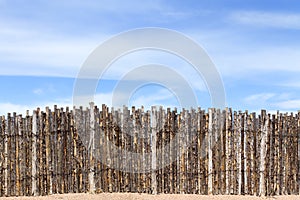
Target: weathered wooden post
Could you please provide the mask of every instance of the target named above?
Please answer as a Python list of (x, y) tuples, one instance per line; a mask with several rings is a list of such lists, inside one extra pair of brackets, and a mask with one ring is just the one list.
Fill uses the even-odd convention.
[(239, 111), (237, 119), (237, 124), (236, 126), (238, 130), (236, 135), (237, 139), (236, 149), (237, 153), (237, 180), (238, 184), (237, 193), (239, 195), (241, 195), (243, 191), (243, 173), (242, 175), (243, 169), (243, 159), (242, 161), (243, 153), (243, 141), (244, 137), (243, 126), (243, 114)]
[(259, 186), (259, 196), (265, 196), (266, 192), (265, 183), (265, 166), (266, 162), (267, 142), (267, 138), (269, 122), (269, 119), (267, 115), (265, 110), (262, 110), (261, 113), (261, 128), (260, 153), (260, 165), (259, 170), (260, 168), (259, 175), (259, 181), (260, 179)]
[(297, 118), (297, 190), (299, 196), (300, 193), (300, 111), (298, 111)]
[(4, 136), (4, 162), (3, 166), (4, 172), (4, 186), (3, 188), (4, 192), (4, 196), (8, 196), (8, 135), (7, 124), (6, 126), (7, 121), (5, 120), (5, 116), (2, 116), (2, 128)]
[(196, 126), (197, 134), (197, 194), (201, 194), (202, 190), (201, 183), (202, 179), (201, 174), (201, 167), (202, 153), (201, 155), (202, 149), (202, 135), (201, 131), (202, 121), (203, 114), (202, 116), (201, 108), (199, 107), (197, 112), (196, 115), (197, 116), (196, 120), (197, 128)]
[(226, 153), (225, 151), (226, 157), (226, 164), (225, 168), (226, 174), (226, 193), (224, 194), (228, 195), (233, 193), (232, 186), (231, 182), (232, 183), (231, 179), (232, 179), (231, 173), (232, 169), (232, 112), (230, 108), (226, 108), (226, 130), (225, 134), (226, 142), (225, 147), (226, 145)]
[(52, 175), (51, 171), (53, 171), (52, 165), (51, 154), (51, 147), (50, 142), (53, 142), (51, 141), (50, 140), (50, 131), (51, 119), (50, 117), (51, 111), (48, 106), (47, 108), (46, 106), (46, 111), (45, 132), (45, 144), (46, 158), (45, 162), (46, 166), (46, 173), (47, 181), (46, 179), (47, 185), (47, 194), (51, 194), (50, 195), (53, 193), (52, 188)]
[(250, 151), (249, 147), (250, 141), (250, 139), (251, 141), (248, 127), (249, 121), (249, 117), (247, 109), (244, 114), (244, 125), (243, 123), (244, 131), (243, 145), (244, 159), (244, 164), (243, 162), (244, 172), (243, 176), (244, 182), (244, 194), (248, 195), (249, 193), (249, 180), (251, 180), (250, 171)]
[(90, 104), (89, 114), (90, 116), (89, 127), (89, 142), (88, 146), (89, 158), (89, 165), (90, 163), (89, 169), (89, 173), (88, 177), (89, 183), (89, 191), (90, 193), (94, 193), (95, 191), (94, 172), (94, 157), (93, 159), (95, 148), (94, 140), (95, 132), (95, 121), (94, 108), (94, 104), (92, 101)]
[(224, 110), (222, 110), (220, 114), (221, 114), (220, 119), (219, 125), (220, 127), (219, 139), (220, 141), (220, 160), (221, 164), (220, 169), (221, 176), (220, 177), (220, 194), (225, 195), (226, 193), (226, 111)]
[(151, 165), (152, 170), (151, 181), (152, 194), (157, 194), (157, 188), (156, 173), (157, 169), (156, 150), (156, 144), (157, 124), (156, 120), (157, 118), (157, 114), (156, 107), (152, 107), (151, 116), (152, 129), (151, 142), (151, 147), (152, 161)]
[(208, 195), (212, 195), (213, 193), (213, 150), (213, 117), (214, 111), (211, 107), (208, 111), (209, 112), (209, 116), (208, 139), (207, 137), (208, 141)]
[(36, 147), (37, 143), (36, 139), (37, 137), (37, 111), (35, 110), (33, 111), (32, 124), (32, 168), (31, 166), (32, 172), (32, 190), (31, 192), (33, 196), (37, 196), (38, 195), (37, 188), (37, 169), (36, 171), (37, 165), (36, 166), (37, 160), (37, 151)]

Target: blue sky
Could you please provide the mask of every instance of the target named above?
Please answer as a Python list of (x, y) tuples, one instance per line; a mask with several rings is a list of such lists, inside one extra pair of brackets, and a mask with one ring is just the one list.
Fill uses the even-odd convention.
[[(240, 1), (235, 0), (223, 1), (208, 0), (180, 1), (147, 0), (119, 1), (112, 0), (96, 1), (61, 1), (57, 0), (47, 1), (30, 1), (0, 0), (0, 115), (15, 111), (21, 113), (28, 109), (56, 105), (63, 106), (72, 105), (73, 84), (82, 64), (91, 52), (104, 41), (121, 32), (136, 28), (151, 27), (158, 27), (176, 30), (190, 37), (205, 49), (215, 64), (221, 75), (226, 90), (227, 106), (237, 109), (255, 111), (262, 109), (288, 111), (300, 111), (300, 2), (295, 0), (267, 1)], [(209, 94), (201, 77), (195, 76), (188, 65), (177, 58), (160, 52), (146, 51), (134, 53), (119, 60), (106, 72), (101, 88), (96, 91), (95, 100), (97, 104), (111, 103), (111, 97), (114, 86), (124, 71), (129, 70), (134, 66), (155, 62), (171, 66), (181, 72), (183, 77), (189, 81), (198, 97), (200, 107), (207, 108), (211, 106)], [(146, 106), (160, 104), (168, 106), (177, 106), (178, 102), (167, 89), (155, 85), (145, 87), (134, 93), (130, 103), (138, 106), (142, 104)]]

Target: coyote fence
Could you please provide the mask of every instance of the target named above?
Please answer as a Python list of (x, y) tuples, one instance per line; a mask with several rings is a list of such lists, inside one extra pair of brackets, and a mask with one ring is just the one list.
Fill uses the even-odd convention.
[[(83, 193), (88, 192), (95, 193), (108, 192), (160, 194), (165, 193), (171, 194), (234, 195), (256, 195), (261, 196), (299, 194), (300, 186), (300, 114), (286, 113), (269, 114), (263, 109), (260, 114), (238, 111), (233, 111), (229, 108), (222, 110), (212, 108), (207, 111), (200, 108), (178, 111), (174, 109), (159, 107), (154, 107), (150, 110), (123, 107), (119, 109), (110, 108), (104, 105), (100, 109), (92, 103), (89, 108), (58, 109), (56, 105), (52, 111), (48, 107), (43, 111), (38, 109), (23, 116), (15, 113), (2, 116), (0, 122), (0, 196), (30, 196), (47, 195), (61, 193)], [(132, 153), (138, 154), (143, 159), (133, 159)], [(116, 154), (115, 148), (119, 149), (120, 156)]]

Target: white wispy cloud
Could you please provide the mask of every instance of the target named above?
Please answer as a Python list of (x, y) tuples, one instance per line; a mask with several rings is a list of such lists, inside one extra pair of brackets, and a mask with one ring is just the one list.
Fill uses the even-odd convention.
[(39, 95), (40, 95), (44, 93), (43, 89), (39, 88), (35, 89), (33, 91), (34, 94)]
[[(47, 38), (38, 39), (34, 33), (11, 41), (10, 37), (6, 37), (0, 34), (0, 75), (33, 75), (56, 76), (62, 76), (71, 77), (76, 75), (82, 64), (91, 51), (96, 47), (99, 42), (99, 38), (84, 38), (68, 37), (68, 39), (62, 39), (58, 37), (56, 38), (52, 36)], [(11, 30), (11, 32), (19, 32), (16, 30)]]
[(289, 100), (273, 103), (273, 105), (283, 110), (294, 110), (295, 113), (296, 111), (300, 110), (300, 99), (292, 99), (294, 100)]
[(277, 94), (271, 93), (261, 93), (257, 94), (254, 94), (249, 96), (245, 98), (246, 103), (251, 104), (260, 104), (262, 105), (266, 103), (266, 101), (267, 101), (276, 95)]
[(245, 106), (248, 107), (252, 107), (268, 109), (270, 113), (274, 114), (278, 110), (282, 112), (294, 112), (300, 110), (300, 99), (296, 98), (298, 97), (293, 94), (289, 93), (269, 93), (265, 92), (267, 93), (261, 93), (250, 95), (245, 98), (244, 97)]
[(138, 0), (130, 0), (125, 2), (121, 2), (117, 0), (113, 0), (93, 1), (86, 1), (84, 2), (79, 0), (75, 0), (71, 3), (66, 1), (67, 2), (59, 1), (51, 1), (51, 4), (57, 5), (65, 7), (71, 7), (74, 9), (87, 9), (91, 11), (97, 10), (98, 11), (114, 13), (118, 14), (121, 13), (143, 13), (151, 11), (159, 11), (163, 9), (164, 5), (162, 1), (158, 0), (146, 0), (142, 2)]
[(45, 110), (46, 107), (49, 107), (51, 109), (56, 105), (59, 107), (66, 108), (67, 106), (71, 108), (72, 108), (72, 102), (70, 98), (65, 98), (67, 99), (58, 99), (53, 101), (45, 102), (37, 102), (33, 103), (30, 105), (25, 105), (21, 103), (17, 103), (5, 102), (0, 103), (0, 115), (6, 115), (7, 113), (11, 113), (15, 112), (18, 114), (26, 115), (26, 111), (28, 110), (31, 115), (34, 109), (35, 110), (38, 108), (42, 108), (40, 109)]
[(245, 77), (249, 77), (250, 74), (261, 73), (272, 71), (272, 72), (277, 71), (282, 72), (282, 71), (291, 73), (292, 72), (300, 72), (300, 65), (299, 67), (300, 59), (300, 48), (285, 46), (287, 47), (261, 47), (254, 50), (249, 49), (249, 51), (242, 50), (239, 52), (233, 53), (215, 54), (214, 60), (222, 75), (234, 77), (235, 76)]
[(264, 27), (285, 28), (288, 29), (300, 29), (300, 14), (296, 13), (289, 13), (275, 12), (253, 11), (236, 11), (232, 13), (231, 14), (229, 18), (234, 22), (240, 23), (241, 24), (257, 26)]
[(300, 88), (300, 81), (296, 81), (294, 80), (292, 81), (284, 81), (278, 84), (278, 86), (281, 86), (293, 88)]
[(180, 107), (175, 95), (164, 89), (162, 89), (155, 92), (156, 93), (151, 93), (138, 96), (138, 97), (131, 100), (130, 104), (139, 107), (139, 106), (143, 106), (147, 109), (149, 109), (152, 107), (150, 106), (155, 106), (159, 105), (160, 106), (164, 106), (165, 108), (170, 107)]

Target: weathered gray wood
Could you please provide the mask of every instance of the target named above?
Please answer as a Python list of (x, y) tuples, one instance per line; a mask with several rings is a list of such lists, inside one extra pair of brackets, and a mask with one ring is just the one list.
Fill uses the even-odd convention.
[(267, 149), (267, 138), (269, 122), (269, 119), (267, 115), (265, 110), (262, 110), (261, 115), (262, 119), (261, 124), (262, 122), (261, 131), (261, 137), (260, 144), (261, 142), (260, 149), (260, 165), (259, 169), (260, 169), (259, 173), (260, 178), (259, 191), (259, 196), (265, 196), (266, 194), (265, 179), (266, 179), (265, 175), (266, 163), (266, 159), (267, 153), (266, 155)]
[(47, 189), (47, 194), (51, 194), (53, 193), (52, 188), (52, 183), (51, 166), (51, 156), (50, 133), (50, 123), (51, 123), (50, 119), (50, 115), (51, 111), (48, 106), (47, 108), (46, 106), (46, 111), (45, 128), (45, 149), (46, 147), (45, 152), (46, 155), (45, 159), (46, 175)]
[(2, 116), (2, 128), (4, 132), (4, 167), (3, 165), (4, 171), (4, 189), (3, 187), (4, 192), (4, 196), (8, 196), (8, 132), (6, 123), (5, 118), (6, 117)]
[(300, 111), (298, 111), (297, 118), (297, 191), (298, 193), (296, 194), (300, 195)]
[(296, 156), (295, 160), (296, 174), (296, 184), (295, 193), (296, 195), (300, 195), (300, 112), (298, 109), (298, 112), (295, 118), (296, 128), (295, 134), (296, 134), (295, 142)]
[(238, 128), (236, 137), (237, 136), (238, 137), (237, 144), (237, 150), (236, 148), (237, 154), (237, 188), (237, 194), (239, 195), (243, 194), (243, 185), (244, 187), (243, 173), (244, 169), (243, 162), (244, 151), (243, 153), (244, 147), (243, 149), (244, 141), (244, 133), (243, 126), (244, 120), (243, 115), (240, 110), (238, 115), (237, 122), (237, 128)]
[[(233, 117), (231, 109), (220, 110), (210, 109), (206, 112), (199, 109), (183, 110), (178, 115), (176, 110), (160, 108), (145, 112), (144, 108), (138, 109), (132, 108), (131, 113), (126, 106), (123, 111), (110, 109), (103, 104), (101, 113), (92, 103), (87, 110), (73, 108), (73, 111), (54, 108), (53, 112), (47, 107), (45, 113), (38, 108), (30, 117), (28, 112), (25, 118), (17, 114), (2, 116), (0, 123), (0, 196), (46, 195), (54, 193), (85, 192), (136, 192), (141, 193), (224, 194), (271, 195), (299, 194), (300, 138), (299, 133), (300, 115), (278, 113), (272, 116), (264, 110), (258, 117), (253, 113), (234, 112)], [(116, 156), (110, 143), (121, 149), (122, 158)], [(136, 161), (132, 153), (140, 154), (142, 159)], [(105, 163), (99, 162), (99, 158)]]
[(231, 153), (232, 147), (232, 114), (231, 109), (227, 108), (226, 109), (226, 130), (225, 134), (226, 142), (226, 153), (225, 151), (226, 157), (226, 164), (225, 168), (226, 174), (226, 195), (232, 194), (233, 193), (232, 184), (231, 186), (232, 180), (231, 182), (232, 175), (231, 177), (232, 165), (232, 151)]
[(250, 144), (250, 148), (251, 166), (250, 172), (251, 174), (251, 195), (256, 195), (257, 191), (257, 164), (256, 160), (257, 156), (256, 141), (257, 137), (256, 130), (257, 130), (256, 123), (256, 117), (255, 113), (251, 113), (250, 116), (250, 123), (248, 126), (250, 129), (250, 135), (251, 139)]
[(157, 114), (156, 107), (152, 107), (151, 119), (152, 129), (151, 143), (151, 147), (152, 159), (151, 157), (152, 163), (151, 162), (152, 169), (151, 167), (152, 171), (151, 184), (152, 190), (152, 194), (157, 194), (157, 183), (156, 174), (157, 166), (156, 149), (157, 149), (156, 145), (157, 141), (156, 140), (157, 128), (157, 124), (156, 120), (157, 118)]
[(232, 157), (232, 178), (233, 194), (238, 194), (238, 173), (239, 172), (238, 167), (239, 148), (239, 129), (238, 112), (236, 111), (234, 111), (233, 116), (233, 137), (232, 152), (233, 150)]
[(33, 111), (32, 126), (32, 192), (31, 192), (33, 196), (37, 196), (38, 195), (37, 188), (37, 170), (36, 172), (37, 166), (36, 167), (37, 160), (37, 151), (36, 147), (37, 141), (36, 142), (37, 134), (37, 111)]
[(208, 112), (209, 112), (209, 119), (208, 136), (208, 148), (207, 146), (208, 152), (208, 195), (212, 195), (213, 193), (213, 150), (212, 152), (213, 146), (213, 118), (214, 110), (210, 108)]
[(95, 172), (94, 165), (94, 157), (93, 159), (95, 148), (95, 144), (94, 140), (95, 132), (95, 122), (94, 107), (94, 103), (90, 103), (90, 110), (89, 108), (90, 114), (89, 112), (90, 118), (89, 136), (89, 150), (88, 148), (89, 154), (89, 160), (90, 164), (89, 173), (89, 191), (90, 193), (94, 193), (96, 191), (94, 177), (94, 170)]
[(243, 124), (244, 130), (244, 139), (243, 143), (244, 147), (243, 149), (244, 155), (244, 166), (243, 164), (244, 169), (244, 173), (243, 177), (244, 181), (244, 194), (248, 194), (250, 189), (251, 192), (250, 186), (251, 184), (250, 182), (251, 178), (250, 174), (250, 163), (251, 165), (250, 156), (250, 147), (249, 149), (250, 143), (250, 135), (248, 127), (249, 123), (249, 118), (248, 111), (245, 111), (244, 116), (244, 126)]

